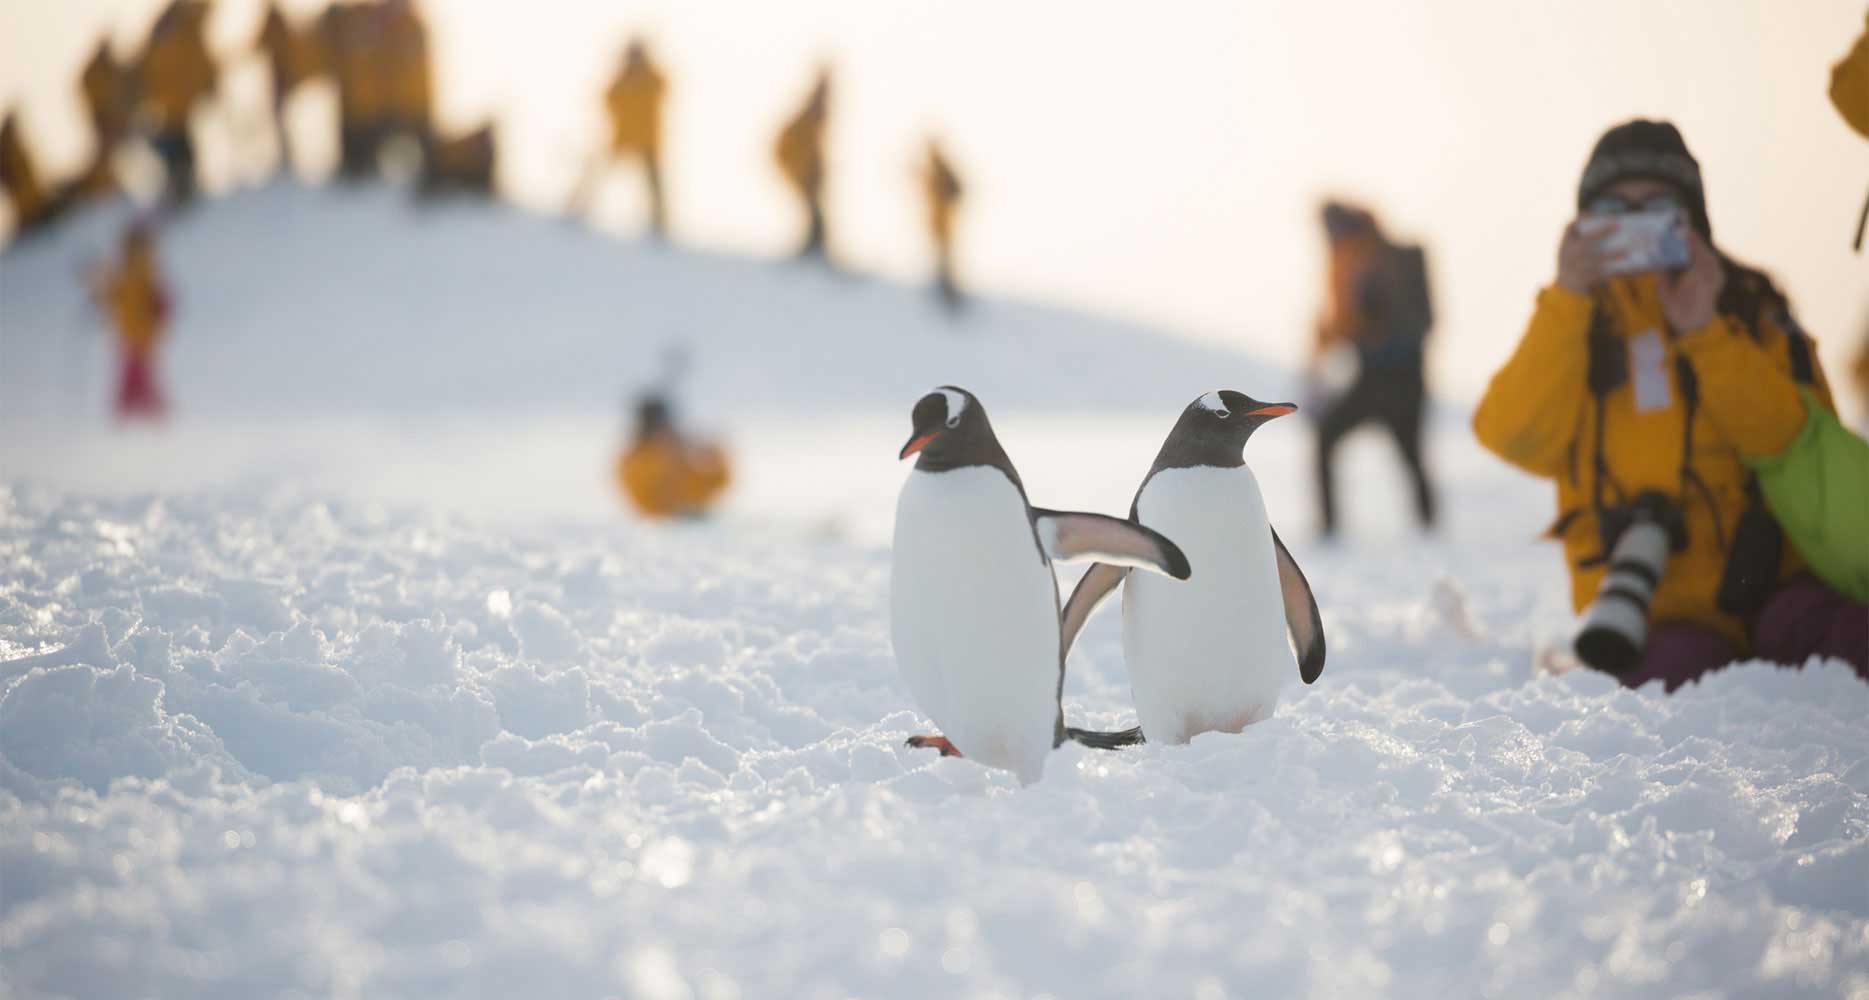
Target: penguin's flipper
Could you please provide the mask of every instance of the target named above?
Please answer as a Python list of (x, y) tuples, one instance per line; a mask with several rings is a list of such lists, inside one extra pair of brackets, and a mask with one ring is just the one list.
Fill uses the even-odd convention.
[(1189, 579), (1191, 572), (1187, 558), (1173, 542), (1160, 534), (1137, 523), (1100, 514), (1032, 508), (1032, 515), (1041, 547), (1053, 561), (1069, 561), (1089, 558), (1113, 565), (1145, 569), (1181, 580)]
[(1093, 614), (1126, 577), (1128, 569), (1100, 562), (1091, 566), (1078, 583), (1066, 603), (1061, 616), (1061, 630), (1060, 657), (1068, 655), (1076, 637)]
[(1308, 581), (1274, 529), (1272, 535), (1275, 546), (1280, 587), (1287, 624), (1298, 658), (1301, 677), (1304, 683), (1311, 684), (1320, 676), (1325, 663), (1326, 649), (1320, 614)]
[(1146, 740), (1139, 726), (1119, 731), (1098, 731), (1067, 727), (1066, 734), (1070, 740), (1090, 748), (1104, 750), (1114, 750), (1144, 744)]

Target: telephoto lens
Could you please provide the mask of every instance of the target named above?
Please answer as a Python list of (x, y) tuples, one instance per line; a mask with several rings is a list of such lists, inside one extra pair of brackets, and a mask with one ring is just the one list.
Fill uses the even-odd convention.
[(1670, 555), (1672, 538), (1659, 512), (1644, 504), (1636, 508), (1631, 524), (1620, 534), (1611, 552), (1605, 576), (1592, 603), (1585, 609), (1582, 628), (1575, 639), (1574, 649), (1581, 660), (1592, 667), (1615, 674), (1626, 674), (1638, 666), (1645, 646), (1650, 605)]

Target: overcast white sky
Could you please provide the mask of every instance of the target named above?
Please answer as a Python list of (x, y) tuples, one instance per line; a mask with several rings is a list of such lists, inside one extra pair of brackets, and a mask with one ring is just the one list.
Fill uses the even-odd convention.
[[(1705, 0), (1376, 3), (1085, 3), (1080, 0), (539, 0), (424, 0), (435, 27), (443, 118), (461, 127), (496, 114), (514, 143), (503, 169), (517, 200), (546, 209), (561, 199), (584, 149), (597, 140), (597, 96), (628, 33), (647, 31), (670, 77), (669, 168), (676, 239), (698, 247), (772, 254), (788, 247), (800, 222), (768, 159), (772, 135), (823, 60), (835, 64), (833, 216), (838, 254), (866, 269), (915, 278), (927, 268), (913, 168), (923, 135), (940, 132), (966, 175), (963, 269), (977, 286), (1151, 321), (1188, 335), (1237, 341), (1273, 358), (1296, 361), (1317, 307), (1323, 252), (1313, 219), (1318, 196), (1334, 192), (1370, 198), (1399, 233), (1428, 241), (1443, 313), (1432, 362), (1449, 392), (1471, 397), (1510, 348), (1551, 265), (1584, 157), (1603, 127), (1639, 114), (1675, 119), (1704, 167), (1717, 241), (1780, 277), (1834, 372), (1846, 363), (1869, 325), (1869, 256), (1852, 256), (1846, 244), (1869, 184), (1869, 146), (1845, 127), (1826, 101), (1828, 71), (1864, 25), (1862, 0)], [(87, 148), (73, 79), (99, 30), (133, 43), (160, 0), (0, 0), (0, 103), (25, 102), (28, 129), (54, 167), (75, 165)], [(258, 0), (222, 0), (215, 24), (217, 42), (231, 59), (257, 24)], [(635, 211), (633, 188), (619, 183), (611, 208), (626, 223)], [(294, 0), (286, 8), (307, 17), (322, 5)]]

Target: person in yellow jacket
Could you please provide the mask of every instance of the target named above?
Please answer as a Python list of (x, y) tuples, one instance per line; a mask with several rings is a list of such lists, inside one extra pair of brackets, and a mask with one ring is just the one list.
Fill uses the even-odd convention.
[[(1833, 67), (1829, 92), (1832, 103), (1849, 126), (1864, 137), (1869, 139), (1869, 15), (1866, 15), (1865, 31), (1857, 39), (1849, 53)], [(1854, 241), (1854, 248), (1860, 252), (1864, 241), (1865, 229), (1869, 227), (1869, 200), (1866, 200), (1858, 221)]]
[(605, 94), (605, 110), (610, 126), (609, 143), (602, 156), (586, 173), (574, 198), (574, 205), (580, 212), (589, 206), (596, 184), (613, 156), (640, 161), (650, 197), (650, 234), (658, 239), (667, 235), (667, 213), (662, 168), (662, 108), (667, 88), (666, 77), (650, 57), (645, 43), (639, 39), (629, 42), (616, 77)]
[(953, 255), (953, 237), (954, 217), (963, 192), (958, 176), (937, 142), (932, 139), (928, 142), (922, 181), (929, 230), (936, 254), (936, 289), (944, 305), (952, 311), (964, 304), (956, 280)]
[(408, 138), (429, 154), (432, 114), (430, 51), (427, 30), (411, 0), (381, 0), (368, 4), (332, 4), (319, 21), (325, 60), (338, 89), (340, 126), (340, 176), (351, 181), (373, 175), (383, 145), (396, 137)]
[(166, 332), (170, 304), (157, 263), (153, 231), (147, 222), (132, 223), (123, 236), (121, 257), (96, 276), (92, 293), (115, 333), (121, 359), (114, 407), (119, 419), (162, 416), (166, 406), (155, 375), (155, 353)]
[(86, 195), (99, 195), (108, 193), (116, 188), (113, 157), (129, 130), (129, 85), (126, 70), (115, 58), (109, 37), (101, 39), (81, 73), (80, 87), (94, 134), (95, 147), (91, 164), (79, 184)]
[(774, 148), (775, 160), (785, 178), (803, 200), (808, 216), (807, 233), (799, 257), (827, 257), (827, 223), (823, 200), (825, 177), (824, 145), (831, 83), (829, 70), (823, 70), (820, 74), (804, 106), (781, 130)]
[(35, 168), (16, 112), (9, 110), (0, 122), (0, 182), (11, 204), (17, 231), (24, 232), (37, 223), (49, 204), (49, 195)]
[(725, 452), (715, 444), (691, 441), (674, 427), (669, 406), (660, 395), (652, 392), (639, 401), (634, 439), (617, 462), (617, 476), (621, 489), (643, 515), (657, 518), (676, 517), (692, 518), (704, 516), (730, 480)]
[(327, 70), (326, 56), (319, 31), (296, 28), (276, 3), (269, 3), (257, 41), (258, 50), (267, 58), (271, 75), (273, 108), (281, 158), (285, 159), (290, 148), (284, 109), (297, 86)]
[[(1555, 281), (1540, 292), (1532, 319), (1511, 357), (1493, 377), (1472, 421), (1483, 445), (1523, 470), (1555, 481), (1559, 517), (1553, 528), (1569, 565), (1572, 603), (1580, 611), (1597, 595), (1609, 554), (1645, 493), (1661, 497), (1677, 518), (1673, 550), (1653, 588), (1641, 661), (1619, 678), (1632, 687), (1660, 678), (1668, 690), (1746, 655), (1796, 665), (1869, 613), (1805, 575), (1805, 562), (1766, 513), (1745, 460), (1775, 455), (1787, 448), (1806, 420), (1804, 396), (1831, 410), (1835, 407), (1812, 345), (1792, 318), (1788, 302), (1764, 274), (1735, 262), (1714, 246), (1697, 162), (1672, 124), (1636, 120), (1611, 129), (1596, 143), (1576, 198), (1581, 215), (1564, 231)], [(1690, 220), (1690, 263), (1679, 273), (1617, 274), (1600, 217), (1669, 208)], [(1796, 613), (1795, 628), (1780, 619)]]
[(174, 0), (157, 20), (133, 74), (134, 114), (165, 166), (168, 196), (178, 203), (190, 201), (195, 191), (195, 155), (188, 119), (198, 103), (213, 94), (218, 84), (218, 71), (207, 42), (208, 5), (200, 0)]

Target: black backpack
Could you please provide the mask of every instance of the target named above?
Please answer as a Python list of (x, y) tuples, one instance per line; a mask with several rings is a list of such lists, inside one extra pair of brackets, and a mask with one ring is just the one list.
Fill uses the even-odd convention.
[(1391, 288), (1390, 309), (1384, 323), (1391, 337), (1400, 341), (1418, 344), (1427, 337), (1434, 320), (1425, 254), (1420, 246), (1396, 246), (1390, 250)]

